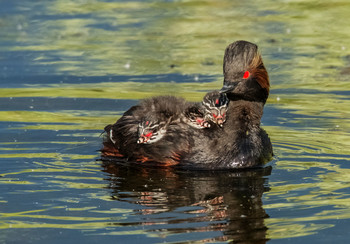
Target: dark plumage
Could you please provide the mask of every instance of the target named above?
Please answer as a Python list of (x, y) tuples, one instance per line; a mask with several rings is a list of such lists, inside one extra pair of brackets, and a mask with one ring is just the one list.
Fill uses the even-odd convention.
[[(104, 140), (104, 147), (102, 151), (105, 156), (115, 156), (140, 162), (150, 162), (159, 163), (163, 165), (170, 165), (177, 164), (182, 154), (188, 151), (190, 140), (190, 134), (185, 131), (192, 131), (190, 127), (199, 128), (205, 128), (204, 115), (198, 110), (198, 105), (185, 101), (184, 99), (171, 96), (159, 96), (141, 100), (138, 105), (134, 106), (124, 113), (122, 117), (114, 124), (105, 127), (106, 136)], [(183, 130), (183, 134), (178, 132)]]
[(272, 158), (272, 146), (269, 138), (266, 132), (260, 127), (260, 123), (263, 112), (263, 108), (269, 93), (269, 78), (256, 45), (252, 43), (244, 41), (238, 41), (229, 45), (225, 52), (223, 68), (224, 76), (224, 84), (221, 92), (226, 94), (230, 101), (227, 110), (227, 115), (226, 122), (222, 130), (216, 128), (212, 131), (201, 131), (193, 136), (194, 144), (191, 145), (191, 152), (182, 158), (184, 164), (190, 167), (200, 167), (213, 169), (228, 168), (245, 168), (261, 166)]
[[(272, 158), (272, 148), (270, 140), (267, 134), (260, 126), (260, 122), (263, 112), (263, 108), (269, 93), (269, 78), (256, 45), (245, 41), (238, 41), (231, 44), (226, 48), (223, 67), (224, 75), (224, 84), (220, 92), (213, 92), (206, 95), (202, 105), (189, 103), (182, 99), (173, 97), (157, 97), (146, 100), (128, 110), (114, 125), (110, 125), (105, 128), (107, 135), (102, 152), (104, 156), (115, 156), (141, 162), (151, 162), (161, 165), (177, 165), (189, 168), (218, 169), (259, 167)], [(138, 143), (138, 126), (145, 113), (150, 112), (156, 115), (157, 111), (161, 111), (159, 116), (163, 117), (163, 121), (169, 121), (166, 127), (166, 131), (161, 139), (151, 144)], [(205, 121), (210, 119), (219, 125), (204, 129), (196, 129), (187, 123), (191, 113), (198, 114), (199, 120), (191, 118), (191, 121)], [(213, 116), (213, 110), (204, 108), (213, 105), (215, 109), (215, 116)], [(220, 120), (215, 118), (221, 115)]]

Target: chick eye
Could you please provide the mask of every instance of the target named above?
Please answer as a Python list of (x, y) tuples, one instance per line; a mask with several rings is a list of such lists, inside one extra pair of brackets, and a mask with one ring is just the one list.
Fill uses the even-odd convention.
[(159, 128), (159, 126), (154, 126), (156, 127), (151, 128), (151, 132), (154, 133), (158, 132)]
[(248, 79), (250, 75), (250, 73), (251, 72), (247, 71), (243, 74), (243, 79)]

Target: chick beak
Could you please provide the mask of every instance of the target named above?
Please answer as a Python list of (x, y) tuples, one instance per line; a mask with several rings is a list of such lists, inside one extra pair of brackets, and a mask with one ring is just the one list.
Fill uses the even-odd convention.
[(141, 134), (137, 142), (139, 144), (143, 143), (147, 143), (150, 139), (152, 135), (152, 133), (149, 133), (145, 135), (143, 134)]
[(141, 135), (138, 140), (137, 143), (139, 144), (147, 142), (146, 141), (146, 137), (145, 139), (144, 135)]
[(218, 116), (216, 119), (216, 123), (221, 127), (223, 127), (223, 125), (224, 121), (222, 116)]

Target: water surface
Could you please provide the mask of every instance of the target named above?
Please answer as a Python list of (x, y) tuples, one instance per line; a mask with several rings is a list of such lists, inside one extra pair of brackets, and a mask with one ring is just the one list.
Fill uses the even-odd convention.
[[(0, 1), (0, 243), (94, 243), (98, 242), (115, 243), (205, 242), (262, 243), (348, 243), (350, 222), (350, 120), (350, 36), (349, 21), (350, 3), (342, 1), (265, 1), (263, 5), (255, 1), (100, 1)], [(225, 47), (230, 43), (241, 38), (258, 44), (271, 78), (271, 95), (266, 105), (262, 123), (271, 138), (276, 156), (263, 170), (227, 172), (203, 172), (126, 167), (99, 160), (100, 135), (105, 125), (115, 122), (121, 114), (140, 99), (154, 95), (168, 94), (180, 96), (192, 101), (199, 101), (206, 91), (222, 88), (222, 60)]]

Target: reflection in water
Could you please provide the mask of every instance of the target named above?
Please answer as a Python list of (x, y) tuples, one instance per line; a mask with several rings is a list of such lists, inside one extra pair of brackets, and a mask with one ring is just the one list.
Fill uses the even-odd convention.
[(242, 242), (247, 241), (257, 241), (264, 244), (267, 240), (264, 219), (268, 217), (262, 205), (262, 194), (268, 190), (266, 176), (271, 174), (271, 167), (256, 170), (227, 172), (195, 171), (182, 171), (171, 169), (142, 168), (115, 164), (115, 162), (104, 162), (104, 170), (110, 174), (109, 182), (109, 188), (113, 190), (112, 197), (116, 200), (142, 205), (142, 209), (134, 210), (143, 216), (137, 225), (154, 226), (150, 231), (155, 232), (161, 230), (165, 237), (173, 234), (198, 233), (213, 232), (220, 232), (204, 241), (213, 241), (213, 240)]

